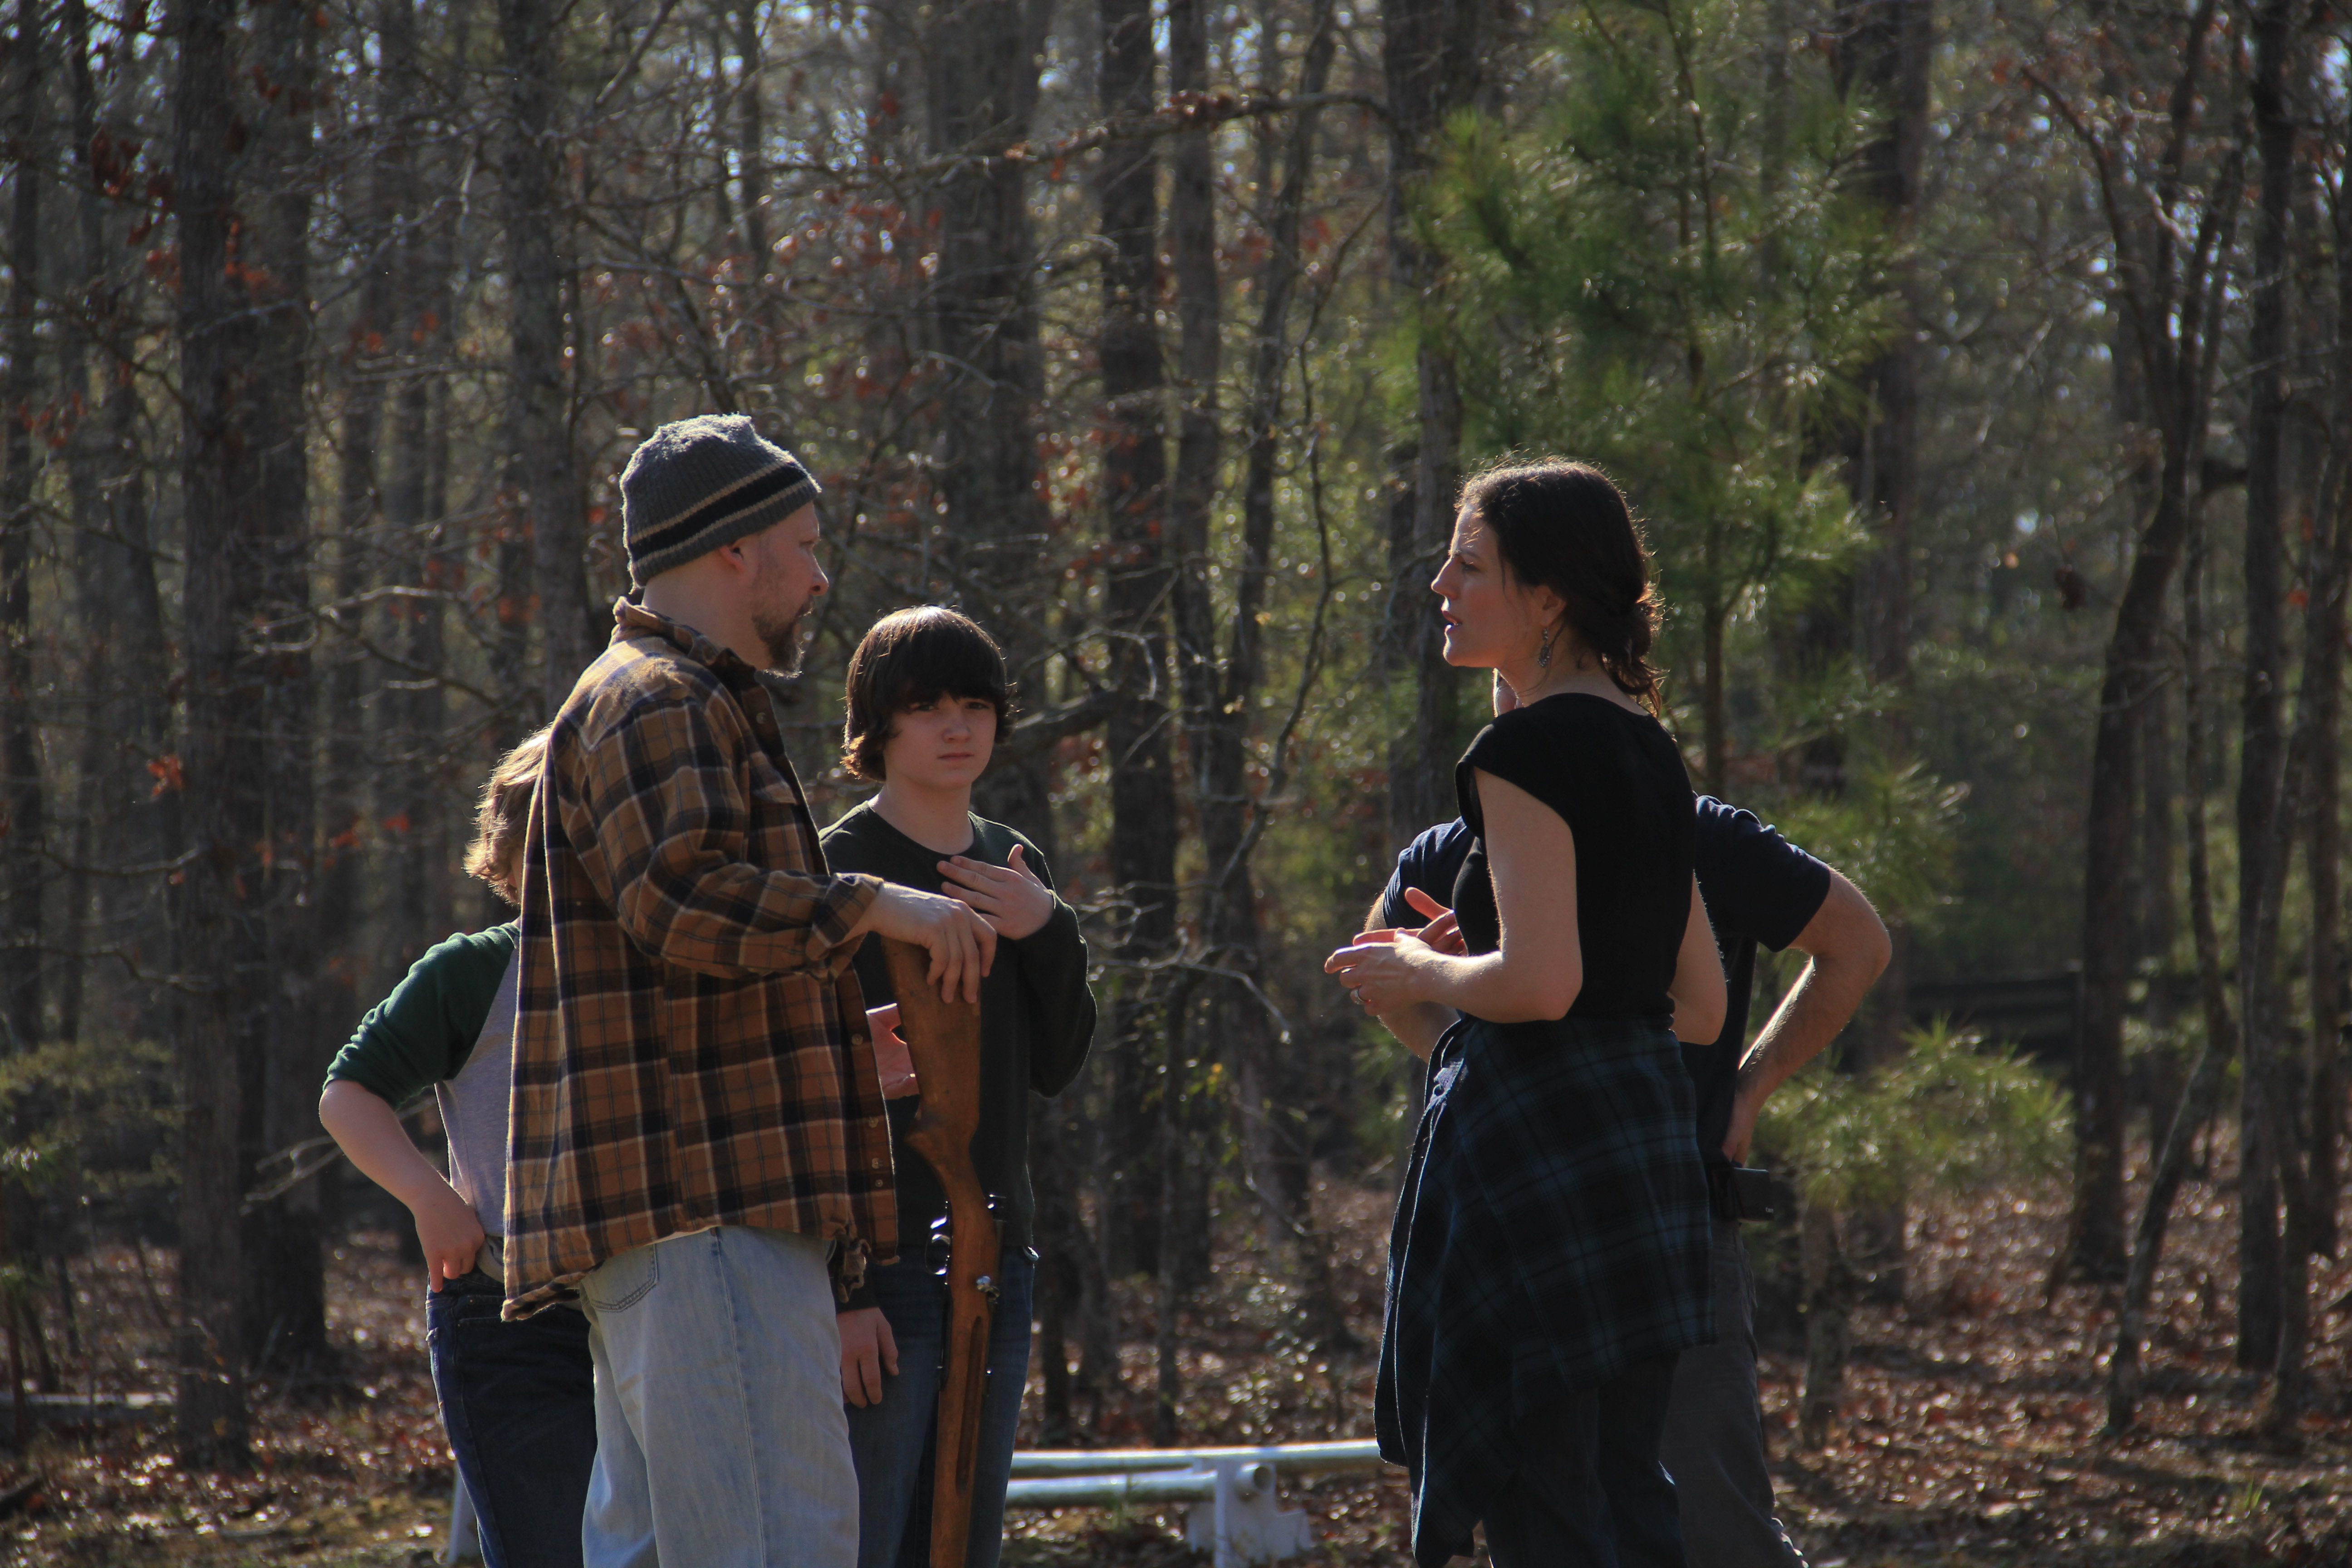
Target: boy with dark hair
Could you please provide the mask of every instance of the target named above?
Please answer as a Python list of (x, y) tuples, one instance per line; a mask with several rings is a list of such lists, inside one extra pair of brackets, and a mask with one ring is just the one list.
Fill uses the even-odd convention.
[[(1034, 845), (1013, 828), (972, 815), (970, 797), (1008, 715), (1009, 691), (1003, 655), (981, 626), (952, 610), (929, 605), (889, 615), (866, 633), (848, 667), (844, 758), (850, 772), (882, 787), (824, 834), (824, 855), (834, 868), (948, 894), (975, 909), (1000, 935), (995, 962), (982, 987), (981, 1123), (971, 1151), (982, 1186), (1000, 1201), (1003, 1253), (982, 1404), (968, 1568), (995, 1568), (1006, 1489), (1027, 1365), (1031, 1321), (1034, 1202), (1027, 1166), (1027, 1095), (1059, 1093), (1083, 1066), (1097, 1016), (1076, 914), (1053, 892), (1051, 874)], [(948, 1293), (928, 1255), (934, 1225), (948, 1212), (937, 1173), (904, 1142), (921, 1087), (908, 1069), (905, 1046), (892, 1032), (877, 1039), (896, 1158), (899, 1260), (873, 1268), (840, 1313), (843, 1389), (859, 1486), (860, 1568), (920, 1568), (929, 1562), (938, 1392)], [(895, 1001), (878, 943), (866, 943), (854, 961), (864, 994), (876, 1005)]]

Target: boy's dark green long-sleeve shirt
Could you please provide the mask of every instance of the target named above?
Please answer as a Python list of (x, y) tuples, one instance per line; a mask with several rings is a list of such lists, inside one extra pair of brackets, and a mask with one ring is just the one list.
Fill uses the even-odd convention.
[(396, 988), (367, 1014), (329, 1067), (326, 1081), (352, 1080), (397, 1109), (457, 1074), (472, 1054), (517, 947), (519, 922), (509, 921), (479, 932), (454, 934), (422, 955)]
[[(983, 1188), (1002, 1200), (997, 1215), (1004, 1248), (1027, 1247), (1033, 1237), (1034, 1204), (1027, 1163), (1028, 1093), (1054, 1096), (1071, 1082), (1086, 1061), (1097, 1014), (1087, 980), (1087, 951), (1075, 910), (1057, 898), (1046, 925), (1024, 939), (1000, 939), (992, 969), (982, 984), (982, 1117), (971, 1145), (974, 1165)], [(868, 803), (853, 809), (822, 835), (826, 862), (836, 874), (865, 873), (924, 891), (950, 891), (938, 868), (949, 857), (920, 845), (884, 820)], [(944, 1194), (929, 1164), (904, 1142), (919, 1098), (888, 1101), (897, 1179), (901, 1256), (920, 1258), (933, 1222), (947, 1212)], [(1015, 829), (974, 816), (968, 858), (1004, 867), (1019, 844), (1025, 864), (1051, 888), (1053, 876), (1036, 847)], [(866, 941), (853, 961), (869, 1008), (895, 1001), (879, 941)], [(875, 1304), (870, 1291), (859, 1291), (847, 1303), (852, 1308)]]

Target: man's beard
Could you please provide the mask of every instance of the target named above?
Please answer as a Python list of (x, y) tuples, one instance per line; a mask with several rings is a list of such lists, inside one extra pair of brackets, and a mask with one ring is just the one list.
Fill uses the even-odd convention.
[(768, 652), (767, 669), (789, 678), (800, 675), (804, 646), (801, 634), (802, 623), (814, 597), (811, 595), (787, 614), (781, 615), (767, 607), (754, 610), (751, 626)]

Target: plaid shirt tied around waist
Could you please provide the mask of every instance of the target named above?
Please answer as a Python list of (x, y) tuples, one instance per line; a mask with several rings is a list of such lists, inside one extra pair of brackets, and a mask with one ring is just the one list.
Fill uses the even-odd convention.
[(505, 1316), (517, 1320), (573, 1295), (576, 1282), (607, 1258), (670, 1236), (732, 1224), (791, 1231), (836, 1241), (837, 1285), (855, 1285), (871, 1252), (893, 1249), (897, 1221), (888, 1129), (860, 992), (849, 962), (858, 943), (849, 933), (881, 890), (876, 878), (830, 875), (766, 692), (748, 663), (686, 626), (623, 600), (610, 647), (584, 673), (555, 720), (528, 828), (509, 1153)]
[(1386, 1316), (1374, 1411), (1381, 1455), (1409, 1468), (1413, 1492), (1413, 1557), (1424, 1568), (1472, 1552), (1471, 1531), (1521, 1462), (1520, 1424), (1548, 1405), (1640, 1363), (1714, 1341), (1709, 1196), (1695, 1136), (1692, 1091), (1676, 1041), (1662, 1021), (1569, 1017), (1556, 1022), (1496, 1024), (1467, 1017), (1450, 1029), (1432, 1056), (1431, 1089), (1392, 1222)]

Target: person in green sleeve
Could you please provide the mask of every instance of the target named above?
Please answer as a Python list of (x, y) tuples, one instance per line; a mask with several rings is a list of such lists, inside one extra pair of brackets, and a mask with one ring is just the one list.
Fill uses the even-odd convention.
[[(501, 1322), (508, 1118), (518, 977), (518, 922), (456, 935), (429, 950), (384, 1001), (369, 1013), (331, 1066), (320, 1102), (320, 1121), (352, 1163), (410, 1208), (428, 1266), (427, 1338), (432, 1373), (457, 1465), (478, 1511), (482, 1549), (490, 1568), (579, 1568), (583, 1559), (582, 1517), (595, 1451), (593, 1386), (586, 1318), (568, 1306), (515, 1323)], [(517, 900), (530, 799), (542, 768), (547, 731), (541, 731), (506, 754), (484, 787), (466, 867), (510, 904)], [(415, 1147), (396, 1109), (432, 1090), (448, 1139), (446, 1177)]]
[[(1027, 1096), (1058, 1094), (1080, 1071), (1091, 1041), (1097, 1010), (1087, 983), (1087, 951), (1074, 910), (1055, 894), (1050, 870), (1034, 845), (1013, 828), (972, 815), (970, 797), (1006, 717), (1010, 691), (1002, 650), (976, 623), (950, 609), (930, 605), (898, 612), (875, 624), (853, 655), (847, 678), (845, 763), (856, 777), (881, 782), (879, 793), (839, 819), (822, 837), (828, 865), (963, 900), (998, 931), (996, 961), (982, 985), (982, 1114), (971, 1153), (982, 1184), (997, 1201), (1003, 1248), (981, 1418), (968, 1568), (994, 1568), (1030, 1348), (1034, 1202), (1027, 1165)], [(877, 1028), (877, 1057), (890, 1118), (898, 1188), (898, 1261), (874, 1267), (839, 1314), (843, 1385), (859, 1489), (859, 1568), (921, 1568), (929, 1563), (934, 1440), (947, 1292), (929, 1238), (947, 1207), (936, 1173), (904, 1141), (920, 1091), (896, 1032)], [(866, 942), (853, 961), (877, 1023), (895, 1023), (894, 998), (879, 942)]]

